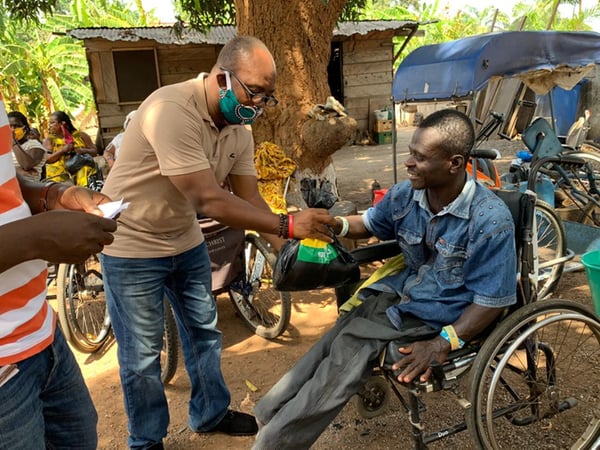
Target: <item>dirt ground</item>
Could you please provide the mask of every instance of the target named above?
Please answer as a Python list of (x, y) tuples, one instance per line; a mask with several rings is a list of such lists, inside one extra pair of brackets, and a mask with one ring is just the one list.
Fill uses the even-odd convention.
[[(280, 338), (268, 341), (252, 334), (235, 314), (227, 297), (219, 297), (219, 327), (223, 333), (223, 347), (222, 364), (224, 375), (231, 392), (233, 408), (251, 413), (253, 405), (309, 348), (336, 320), (335, 298), (331, 290), (293, 293), (293, 312), (289, 328)], [(315, 444), (314, 449), (412, 449), (408, 419), (397, 400), (392, 398), (390, 412), (369, 421), (360, 417), (351, 402), (339, 415)], [(101, 449), (126, 449), (127, 426), (124, 412), (116, 359), (116, 344), (111, 343), (99, 353), (90, 355), (75, 352), (99, 413), (99, 440)], [(370, 184), (375, 179), (385, 188), (394, 182), (391, 145), (345, 147), (334, 155), (334, 163), (338, 179), (338, 186), (342, 199), (353, 201), (361, 211), (370, 205)], [(187, 426), (187, 406), (190, 384), (181, 360), (177, 373), (166, 389), (171, 417), (169, 432), (164, 445), (169, 449), (250, 449), (254, 439), (250, 437), (230, 437), (220, 434), (199, 435), (191, 432)], [(590, 294), (584, 272), (578, 271), (563, 274), (557, 296), (575, 300), (586, 305), (591, 305)], [(435, 449), (470, 448), (468, 433), (464, 432), (431, 446)], [(403, 163), (406, 156), (406, 145), (413, 130), (404, 128), (399, 134), (398, 155), (398, 180), (404, 176)], [(432, 405), (435, 421), (452, 420), (459, 408), (454, 402), (455, 409), (437, 407), (435, 399), (426, 401)], [(500, 166), (505, 168), (513, 157), (516, 144), (497, 143), (502, 148), (503, 158)], [(257, 391), (249, 389), (253, 384)]]

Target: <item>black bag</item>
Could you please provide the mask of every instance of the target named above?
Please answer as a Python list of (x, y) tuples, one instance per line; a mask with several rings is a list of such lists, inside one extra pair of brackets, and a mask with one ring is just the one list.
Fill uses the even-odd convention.
[(334, 237), (334, 243), (329, 243), (315, 239), (293, 240), (287, 241), (280, 249), (273, 271), (273, 281), (275, 289), (282, 291), (293, 291), (308, 290), (329, 287), (338, 287), (348, 283), (357, 282), (360, 278), (360, 272), (359, 265), (348, 250)]
[(300, 183), (300, 188), (303, 199), (309, 208), (319, 208), (330, 209), (335, 204), (338, 199), (334, 192), (333, 186), (331, 182), (327, 180), (323, 180), (317, 183), (317, 180), (309, 178), (303, 178)]
[(93, 157), (87, 154), (82, 154), (76, 153), (66, 160), (65, 165), (66, 169), (71, 175), (75, 175), (79, 170), (86, 166), (95, 167), (95, 163)]

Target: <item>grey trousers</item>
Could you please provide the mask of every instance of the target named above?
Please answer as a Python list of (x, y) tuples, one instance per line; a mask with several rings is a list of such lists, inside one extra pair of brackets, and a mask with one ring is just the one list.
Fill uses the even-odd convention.
[(253, 450), (267, 450), (308, 449), (317, 439), (353, 395), (360, 391), (368, 379), (379, 354), (391, 340), (407, 343), (430, 338), (436, 331), (414, 317), (406, 317), (401, 330), (396, 329), (389, 321), (385, 313), (388, 307), (398, 302), (397, 295), (382, 293), (366, 300), (361, 306), (341, 317), (332, 329), (323, 336), (273, 387), (255, 406), (254, 413), (258, 420), (264, 425), (257, 435)]

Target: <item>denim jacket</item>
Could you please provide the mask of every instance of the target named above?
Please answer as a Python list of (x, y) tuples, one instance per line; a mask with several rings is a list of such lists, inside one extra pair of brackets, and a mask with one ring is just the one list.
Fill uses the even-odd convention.
[(516, 257), (513, 219), (506, 205), (491, 191), (468, 177), (461, 194), (450, 204), (437, 214), (430, 212), (425, 190), (414, 190), (408, 181), (394, 185), (376, 206), (368, 209), (363, 216), (364, 225), (372, 234), (382, 240), (396, 239), (405, 258), (406, 269), (398, 274), (389, 276), (370, 286), (361, 296), (368, 295), (368, 289), (387, 292), (396, 292), (401, 301), (388, 309), (387, 316), (396, 327), (400, 326), (402, 315), (409, 312), (433, 327), (440, 328), (457, 320), (470, 303), (496, 308), (508, 306), (516, 302)]

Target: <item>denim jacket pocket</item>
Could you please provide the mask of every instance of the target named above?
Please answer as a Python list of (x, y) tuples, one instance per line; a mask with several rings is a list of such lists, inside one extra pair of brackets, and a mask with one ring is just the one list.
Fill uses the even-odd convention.
[(424, 250), (424, 246), (422, 245), (424, 237), (420, 234), (410, 230), (403, 229), (398, 231), (397, 240), (400, 247), (405, 258), (405, 262), (409, 267), (416, 268), (425, 263), (427, 259)]
[(442, 240), (438, 240), (435, 244), (437, 254), (434, 265), (434, 270), (440, 283), (449, 288), (458, 288), (464, 284), (464, 266), (467, 254), (464, 248), (454, 245)]

